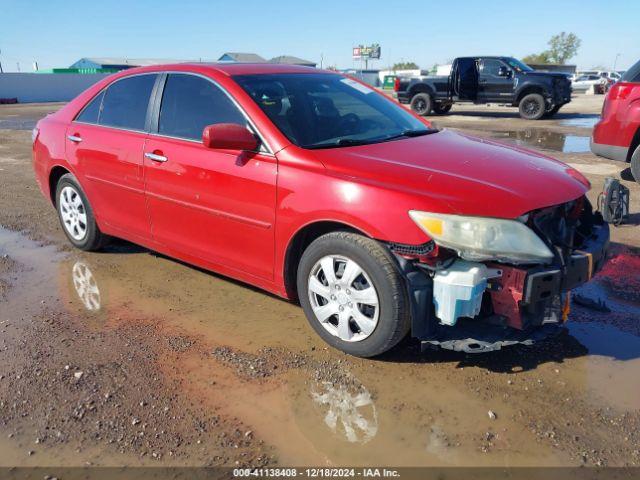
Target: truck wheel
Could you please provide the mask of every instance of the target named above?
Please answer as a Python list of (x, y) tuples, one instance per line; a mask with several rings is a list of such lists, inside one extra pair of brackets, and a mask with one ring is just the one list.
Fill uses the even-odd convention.
[(442, 104), (436, 103), (433, 108), (433, 111), (437, 114), (444, 114), (448, 113), (451, 109), (452, 108), (452, 104)]
[(304, 252), (297, 270), (297, 290), (301, 305), (311, 326), (325, 342), (338, 349), (355, 356), (370, 357), (378, 355), (392, 348), (407, 335), (410, 324), (409, 307), (404, 284), (393, 255), (375, 240), (349, 232), (333, 232), (321, 236), (311, 243)]
[(519, 104), (519, 113), (522, 118), (530, 120), (539, 120), (545, 113), (545, 107), (546, 109), (545, 101), (542, 95), (535, 93), (524, 95)]
[(73, 174), (65, 174), (59, 179), (56, 189), (56, 207), (63, 230), (70, 242), (77, 248), (87, 251), (93, 251), (101, 249), (107, 243), (109, 238), (100, 231), (94, 217), (92, 209), (87, 198)]
[(552, 117), (560, 110), (561, 106), (562, 105), (557, 105), (559, 106), (555, 106), (550, 110), (546, 112), (545, 113), (543, 117), (546, 118), (550, 118)]
[(431, 96), (427, 93), (418, 93), (412, 97), (410, 104), (411, 105), (411, 109), (419, 115), (424, 116), (428, 115), (431, 112), (433, 103)]
[(640, 144), (635, 150), (631, 158), (630, 162), (630, 166), (631, 172), (636, 182), (640, 184)]

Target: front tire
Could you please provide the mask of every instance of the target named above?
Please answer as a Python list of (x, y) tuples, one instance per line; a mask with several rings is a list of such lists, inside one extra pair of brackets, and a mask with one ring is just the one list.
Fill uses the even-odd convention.
[(432, 109), (433, 103), (432, 97), (427, 93), (418, 93), (412, 97), (410, 104), (412, 110), (417, 114), (421, 116), (429, 115)]
[(96, 223), (92, 208), (84, 192), (75, 177), (71, 174), (65, 174), (60, 178), (56, 187), (56, 208), (64, 233), (72, 244), (77, 248), (87, 251), (93, 251), (101, 249), (108, 242), (108, 237), (101, 232)]
[(521, 118), (529, 120), (538, 120), (544, 116), (546, 107), (544, 98), (541, 94), (533, 93), (524, 96), (519, 103), (519, 111)]
[(378, 355), (392, 348), (405, 337), (409, 330), (410, 320), (408, 301), (403, 281), (396, 262), (391, 253), (376, 241), (357, 234), (346, 232), (333, 232), (322, 236), (310, 244), (304, 252), (298, 267), (297, 286), (300, 302), (310, 324), (319, 336), (333, 347), (355, 356), (370, 357)]

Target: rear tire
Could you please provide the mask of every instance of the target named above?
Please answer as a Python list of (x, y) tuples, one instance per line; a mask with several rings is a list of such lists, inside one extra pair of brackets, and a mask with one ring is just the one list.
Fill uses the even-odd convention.
[(452, 104), (442, 104), (436, 103), (433, 107), (433, 111), (437, 114), (442, 115), (446, 114), (451, 110), (452, 106)]
[(109, 237), (103, 234), (98, 227), (90, 204), (85, 194), (77, 180), (72, 174), (65, 174), (59, 180), (56, 187), (56, 207), (63, 231), (71, 243), (77, 248), (87, 251), (95, 251), (100, 249), (108, 243)]
[(410, 325), (409, 306), (404, 284), (397, 264), (391, 253), (375, 240), (351, 232), (332, 232), (319, 237), (309, 245), (302, 255), (297, 272), (297, 292), (303, 309), (311, 326), (326, 343), (346, 353), (361, 357), (372, 357), (387, 351), (399, 343), (408, 333)]
[(636, 182), (640, 184), (640, 144), (635, 150), (631, 158), (630, 163), (630, 167), (632, 175)]
[(429, 93), (418, 93), (412, 97), (410, 104), (412, 110), (417, 114), (423, 116), (429, 115), (432, 109), (433, 105), (433, 101)]
[(519, 111), (521, 118), (529, 120), (537, 120), (543, 117), (546, 107), (544, 98), (541, 94), (533, 93), (524, 96), (520, 101), (519, 106)]

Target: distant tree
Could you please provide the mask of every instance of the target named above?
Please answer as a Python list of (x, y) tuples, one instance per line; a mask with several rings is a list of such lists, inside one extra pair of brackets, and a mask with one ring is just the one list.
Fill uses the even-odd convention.
[(523, 63), (540, 64), (565, 64), (567, 60), (575, 56), (581, 44), (581, 40), (576, 35), (572, 33), (561, 32), (560, 34), (552, 36), (548, 43), (549, 49), (537, 54), (532, 54), (527, 56), (522, 59)]
[(414, 70), (419, 69), (418, 65), (416, 63), (412, 62), (398, 62), (400, 63), (395, 63), (392, 68), (392, 70)]
[(549, 58), (549, 55), (547, 51), (537, 54), (531, 54), (524, 57), (522, 61), (527, 64), (547, 64), (552, 63)]
[(564, 64), (568, 60), (576, 55), (582, 41), (573, 33), (560, 32), (560, 34), (552, 36), (548, 43), (550, 48), (548, 49), (549, 58), (553, 63)]
[(429, 73), (434, 74), (438, 73), (437, 72), (438, 64), (434, 64), (431, 68), (429, 72)]

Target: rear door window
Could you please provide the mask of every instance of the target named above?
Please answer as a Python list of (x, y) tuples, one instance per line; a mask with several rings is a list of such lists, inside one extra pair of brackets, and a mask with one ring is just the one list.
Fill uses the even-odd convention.
[(621, 81), (626, 82), (633, 82), (640, 83), (640, 61), (639, 61), (626, 71), (622, 77)]
[(91, 101), (90, 101), (77, 117), (76, 120), (77, 121), (84, 123), (94, 124), (98, 123), (98, 120), (102, 104), (103, 97), (105, 92), (103, 91)]
[(224, 91), (207, 79), (198, 76), (186, 74), (169, 74), (163, 92), (158, 125), (158, 134), (186, 139), (201, 140), (204, 128), (208, 125), (223, 123), (233, 123), (246, 125), (247, 121), (242, 113)]
[(148, 74), (129, 77), (116, 81), (107, 88), (102, 103), (102, 109), (97, 122), (102, 125), (133, 130), (144, 130), (151, 92), (157, 75), (153, 74)]

